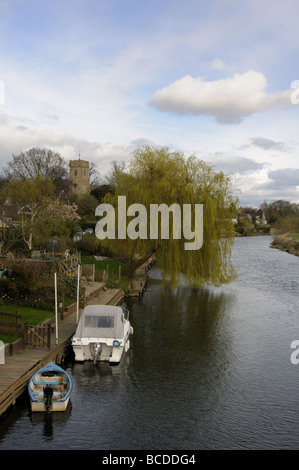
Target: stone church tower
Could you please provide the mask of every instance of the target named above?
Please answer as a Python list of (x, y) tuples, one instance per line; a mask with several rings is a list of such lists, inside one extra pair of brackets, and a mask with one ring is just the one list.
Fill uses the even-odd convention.
[(69, 160), (71, 186), (72, 190), (76, 195), (81, 196), (88, 194), (90, 194), (89, 178), (89, 162), (83, 160), (78, 159), (78, 160)]

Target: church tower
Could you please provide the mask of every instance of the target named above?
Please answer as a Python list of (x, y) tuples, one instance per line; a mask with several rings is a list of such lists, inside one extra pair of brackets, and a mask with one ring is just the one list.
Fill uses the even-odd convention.
[(78, 160), (69, 160), (71, 187), (73, 192), (79, 197), (90, 193), (89, 178), (88, 180), (89, 174), (89, 162), (83, 160), (78, 159)]

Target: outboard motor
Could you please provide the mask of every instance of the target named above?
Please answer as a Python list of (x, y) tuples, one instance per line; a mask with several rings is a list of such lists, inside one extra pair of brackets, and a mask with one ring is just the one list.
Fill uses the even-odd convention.
[(50, 412), (52, 396), (53, 396), (53, 387), (49, 384), (48, 384), (44, 387), (43, 391), (45, 400), (46, 400), (46, 410), (48, 413)]
[(101, 343), (95, 343), (94, 348), (94, 363), (95, 365), (97, 361), (99, 356), (101, 353), (102, 347)]

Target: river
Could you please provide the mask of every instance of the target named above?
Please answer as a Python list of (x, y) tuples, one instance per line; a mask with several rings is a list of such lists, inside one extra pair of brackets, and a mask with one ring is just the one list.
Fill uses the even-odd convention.
[(218, 288), (209, 287), (199, 290), (180, 288), (173, 290), (160, 285), (161, 273), (155, 266), (151, 271), (147, 290), (141, 300), (132, 298), (126, 303), (134, 329), (129, 352), (120, 365), (112, 367), (107, 364), (75, 363), (71, 359), (64, 366), (71, 376), (74, 384), (70, 407), (66, 413), (51, 415), (30, 414), (27, 395), (19, 400), (11, 412), (0, 424), (0, 449), (51, 449), (134, 450), (267, 449), (299, 449), (299, 366), (291, 362), (291, 342), (299, 338), (299, 258), (281, 251), (269, 248), (271, 237), (236, 238), (233, 250), (233, 262), (240, 272), (236, 281)]

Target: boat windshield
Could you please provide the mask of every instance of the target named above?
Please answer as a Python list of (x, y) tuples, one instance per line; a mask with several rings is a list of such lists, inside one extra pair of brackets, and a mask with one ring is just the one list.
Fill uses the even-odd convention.
[(113, 316), (86, 316), (85, 319), (84, 326), (88, 328), (114, 328), (115, 322), (115, 320)]

